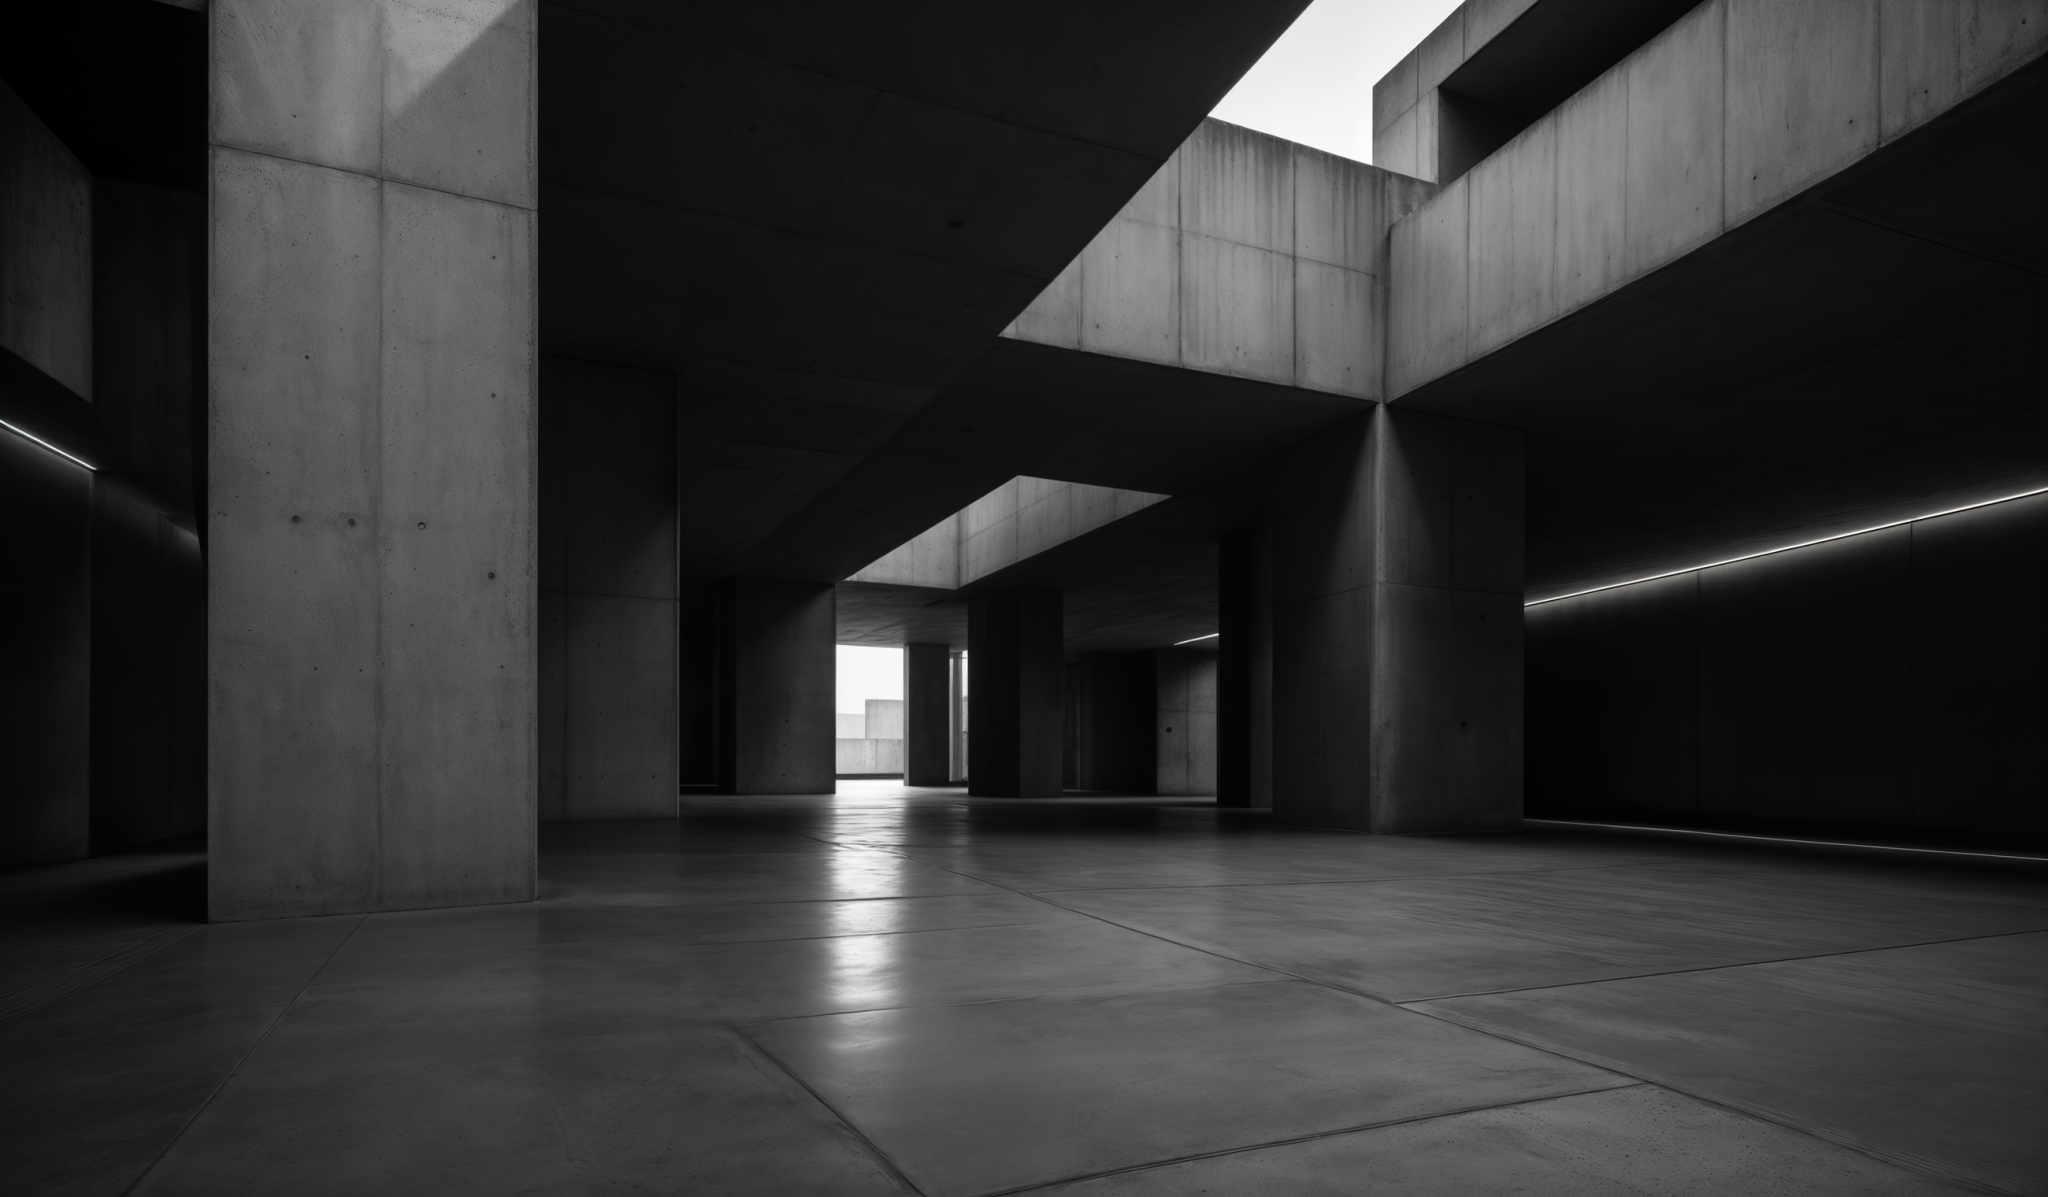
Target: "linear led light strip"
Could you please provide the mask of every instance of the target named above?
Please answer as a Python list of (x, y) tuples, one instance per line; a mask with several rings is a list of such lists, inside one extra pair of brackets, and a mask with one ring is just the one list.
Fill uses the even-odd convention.
[(1176, 642), (1173, 646), (1181, 646), (1220, 637), (1220, 632), (1202, 635)]
[(1686, 838), (1727, 839), (1804, 846), (1839, 847), (1877, 852), (1990, 859), (2048, 864), (2048, 856), (1937, 848), (1726, 832), (1690, 828), (1527, 817), (1524, 822), (1543, 825), (1643, 832)]
[(2048, 493), (2048, 485), (2026, 491), (1831, 535), (1668, 571), (1525, 602), (1527, 608), (1696, 572), (1885, 530), (1910, 524)]
[(0, 426), (17, 435), (90, 471), (96, 471), (97, 467), (88, 462), (25, 430), (4, 420), (0, 420)]

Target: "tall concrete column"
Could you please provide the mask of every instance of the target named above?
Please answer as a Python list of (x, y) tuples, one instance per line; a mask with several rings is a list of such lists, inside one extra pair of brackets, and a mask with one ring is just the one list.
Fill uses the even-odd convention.
[(1272, 703), (1271, 600), (1265, 540), (1257, 529), (1239, 529), (1224, 536), (1219, 553), (1218, 727), (1217, 790), (1220, 805), (1263, 808), (1271, 804)]
[(1385, 832), (1480, 831), (1515, 827), (1522, 814), (1522, 684), (1523, 448), (1515, 430), (1434, 417), (1388, 406), (1309, 446), (1286, 472), (1266, 526), (1273, 539), (1274, 810), (1283, 820)]
[(1056, 796), (1061, 793), (1063, 745), (1063, 597), (1058, 590), (1020, 587), (977, 595), (970, 604), (968, 667), (970, 700), (969, 787), (973, 795), (1017, 797)]
[(524, 900), (534, 896), (536, 796), (535, 359), (536, 284), (535, 17), (533, 0), (494, 0), (457, 6), (401, 0), (217, 0), (211, 5), (208, 590), (210, 912), (223, 919)]
[(951, 782), (949, 738), (949, 682), (950, 646), (945, 644), (909, 644), (904, 647), (905, 741), (905, 784), (913, 786), (942, 786)]
[(833, 584), (736, 577), (721, 584), (717, 596), (719, 632), (719, 789), (737, 794), (833, 793), (835, 786), (834, 741), (836, 602)]

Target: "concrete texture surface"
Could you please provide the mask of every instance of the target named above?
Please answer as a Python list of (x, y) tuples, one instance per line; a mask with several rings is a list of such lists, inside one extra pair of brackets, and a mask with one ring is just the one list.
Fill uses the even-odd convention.
[[(372, 0), (325, 6), (313, 18), (276, 0), (232, 0), (212, 13), (209, 593), (211, 911), (223, 919), (525, 899), (532, 896), (538, 714), (534, 472), (536, 275), (533, 162), (502, 151), (533, 139), (532, 6), (520, 0), (455, 14)], [(528, 71), (501, 71), (505, 38), (525, 41)]]
[[(2035, 731), (2048, 716), (2035, 681), (2048, 665), (2038, 613), (2048, 602), (2048, 495), (1934, 519), (1791, 553), (1529, 609), (1529, 811), (1539, 816), (1667, 823), (2016, 850), (2048, 845), (2048, 826), (2036, 797), (2048, 783), (2048, 753)], [(1867, 651), (1905, 626), (1914, 629), (1910, 642), (1893, 655)]]
[(1164, 796), (1215, 796), (1217, 792), (1218, 747), (1218, 655), (1211, 651), (1169, 648), (1153, 653), (1156, 679), (1154, 708), (1156, 757), (1156, 792)]
[(551, 360), (543, 362), (540, 408), (540, 615), (544, 635), (554, 638), (542, 650), (540, 752), (543, 759), (540, 806), (543, 819), (664, 817), (672, 811), (679, 780), (679, 609), (677, 568), (676, 407), (672, 380), (660, 374)]
[[(1710, 0), (1685, 15), (1480, 162), (1469, 194), (1454, 184), (1392, 230), (1387, 396), (1395, 399), (1690, 252), (1844, 169), (2034, 59), (2048, 43), (2048, 6), (2037, 0), (1993, 0), (1972, 4), (1820, 0)], [(1406, 127), (1428, 113), (1432, 35), (1414, 55), (1423, 86), (1416, 104), (1377, 120), (1394, 168), (1437, 178), (1408, 154)], [(1382, 81), (1388, 108), (1409, 85), (1405, 65)]]
[[(35, 1191), (397, 1193), (668, 1188), (744, 1193), (1491, 1192), (1876, 1193), (2039, 1192), (2040, 1013), (2048, 994), (2048, 889), (2039, 877), (1607, 837), (1390, 838), (1284, 829), (1206, 804), (1111, 797), (1004, 803), (869, 781), (829, 797), (689, 798), (678, 820), (551, 825), (536, 904), (205, 926), (165, 917), (194, 879), (191, 857), (95, 861), (14, 875), (0, 885), (1, 1041), (15, 1080), (1, 1099), (0, 1176)], [(1509, 992), (1453, 998), (1471, 983)]]
[(851, 582), (957, 589), (1165, 500), (1166, 495), (1017, 475), (846, 579)]
[(1512, 828), (1522, 818), (1522, 699), (1523, 447), (1514, 429), (1454, 422), (1387, 405), (1345, 432), (1306, 447), (1290, 464), (1270, 498), (1264, 531), (1271, 544), (1272, 793), (1276, 813), (1294, 822), (1388, 832), (1471, 831)]
[(1412, 184), (1375, 168), (1212, 119), (1206, 121), (1004, 333), (1006, 337), (1340, 395), (1378, 399), (1381, 370), (1378, 308), (1385, 272), (1380, 253), (1387, 224), (1413, 204)]
[(972, 598), (969, 611), (968, 688), (971, 713), (968, 778), (973, 794), (1001, 797), (1056, 797), (1062, 790), (1063, 728), (1063, 677), (1062, 596), (1056, 589), (1014, 587), (983, 591)]
[(6, 83), (0, 81), (0, 344), (83, 399), (93, 396), (92, 319), (93, 315), (92, 211), (93, 175)]
[(736, 794), (829, 793), (833, 790), (835, 641), (834, 592), (832, 585), (739, 577), (718, 586), (718, 788)]
[(945, 785), (954, 780), (951, 774), (951, 650), (947, 643), (906, 643), (904, 647), (904, 781), (911, 786)]
[(11, 866), (74, 859), (86, 855), (90, 847), (91, 744), (91, 554), (92, 481), (85, 470), (9, 433), (0, 433), (0, 501), (10, 513), (37, 513), (33, 520), (11, 516), (0, 564), (0, 644), (11, 664), (0, 676), (0, 714), (5, 721), (4, 777), (9, 798), (0, 808), (6, 834), (0, 841), (0, 860)]

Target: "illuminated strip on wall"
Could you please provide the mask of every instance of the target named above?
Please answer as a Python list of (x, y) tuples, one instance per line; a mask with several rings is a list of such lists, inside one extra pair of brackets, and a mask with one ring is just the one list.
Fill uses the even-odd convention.
[(1220, 637), (1220, 632), (1215, 633), (1210, 633), (1174, 643), (1176, 647), (1216, 638)]
[(1527, 608), (1664, 579), (1787, 552), (1903, 526), (1921, 521), (1960, 513), (2048, 493), (2048, 485), (2022, 492), (1831, 535), (1723, 559), (1525, 602)]
[(29, 432), (4, 420), (0, 420), (0, 427), (72, 462), (89, 471), (96, 471), (97, 467), (88, 462)]
[(2048, 858), (2040, 855), (2001, 853), (1960, 849), (1932, 848), (1854, 841), (1846, 841), (1728, 832), (1683, 827), (1540, 818), (1524, 818), (1524, 823), (1551, 826), (1635, 832), (1674, 837), (1737, 840), (1807, 847), (1841, 848), (1872, 852), (2004, 860), (2039, 864), (2048, 863)]

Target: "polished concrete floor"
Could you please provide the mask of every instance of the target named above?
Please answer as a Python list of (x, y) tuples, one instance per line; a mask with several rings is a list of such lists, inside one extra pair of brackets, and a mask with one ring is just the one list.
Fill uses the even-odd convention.
[(532, 905), (212, 926), (183, 921), (197, 859), (127, 856), (0, 878), (0, 1190), (9, 1193), (1343, 1194), (2048, 1193), (2048, 885), (2039, 874), (1573, 834), (1467, 839), (1381, 838), (1275, 829), (1260, 816), (1170, 800), (991, 801), (867, 782), (829, 798), (688, 798), (681, 823), (585, 824), (544, 830), (543, 900)]

